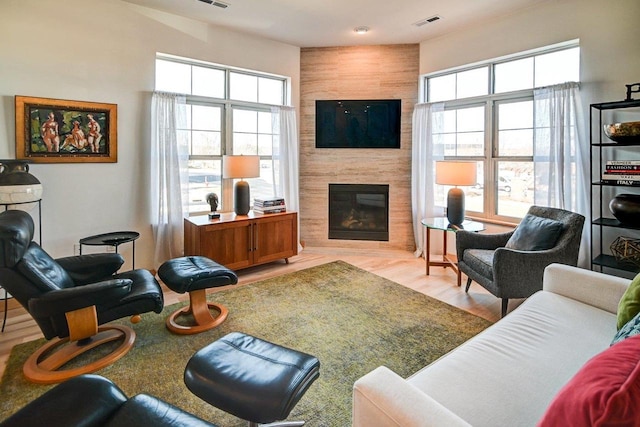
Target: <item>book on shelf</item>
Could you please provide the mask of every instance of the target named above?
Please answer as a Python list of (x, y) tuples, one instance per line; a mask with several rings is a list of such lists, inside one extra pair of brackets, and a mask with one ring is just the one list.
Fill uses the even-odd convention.
[(612, 175), (640, 175), (640, 170), (634, 170), (626, 169), (616, 170), (604, 169), (606, 170), (602, 173), (605, 174)]
[(627, 180), (636, 181), (636, 180), (640, 181), (640, 174), (620, 174), (606, 173), (606, 172), (602, 174), (602, 180)]
[(628, 180), (606, 179), (602, 179), (600, 184), (611, 185), (616, 185), (635, 186), (639, 186), (640, 188), (640, 180)]
[(606, 165), (605, 168), (606, 171), (609, 172), (624, 174), (625, 174), (627, 170), (629, 173), (640, 173), (640, 165)]
[(618, 160), (620, 161), (613, 160), (609, 160), (605, 162), (606, 166), (640, 166), (640, 160), (624, 160), (626, 161)]

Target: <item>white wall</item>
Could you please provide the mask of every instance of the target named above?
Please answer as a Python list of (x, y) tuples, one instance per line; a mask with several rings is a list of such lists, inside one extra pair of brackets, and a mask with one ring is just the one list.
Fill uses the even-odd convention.
[(640, 82), (640, 0), (550, 0), (512, 15), (507, 16), (421, 43), (420, 70), (422, 74), (454, 67), (579, 38), (581, 50), (581, 94), (586, 114), (590, 103), (623, 100), (626, 92), (624, 84)]
[[(137, 230), (142, 235), (136, 246), (136, 267), (152, 268), (153, 242), (149, 217), (148, 162), (151, 93), (154, 88), (154, 63), (156, 51), (292, 77), (292, 104), (299, 107), (300, 48), (222, 29), (114, 0), (1, 0), (0, 7), (0, 158), (15, 158), (14, 95), (20, 95), (118, 104), (118, 162), (109, 164), (31, 164), (31, 170), (43, 184), (43, 245), (54, 257), (73, 255), (73, 246), (81, 238), (92, 234), (120, 230)], [(122, 245), (122, 253), (130, 266), (130, 245)]]

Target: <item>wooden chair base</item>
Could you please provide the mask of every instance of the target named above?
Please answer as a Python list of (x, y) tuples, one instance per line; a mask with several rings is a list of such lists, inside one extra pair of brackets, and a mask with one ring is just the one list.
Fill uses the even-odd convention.
[[(125, 326), (116, 325), (112, 326), (99, 326), (97, 334), (84, 340), (69, 342), (69, 338), (53, 340), (39, 349), (28, 358), (23, 367), (23, 373), (28, 380), (35, 383), (44, 384), (58, 383), (80, 375), (94, 372), (115, 362), (125, 355), (133, 346), (136, 336), (134, 330)], [(70, 369), (59, 369), (76, 357), (103, 344), (118, 340), (123, 341), (114, 351), (99, 359), (84, 366)]]
[[(173, 333), (184, 335), (196, 334), (216, 327), (222, 323), (228, 317), (228, 309), (220, 304), (206, 302), (206, 289), (201, 289), (189, 292), (190, 298), (190, 305), (177, 310), (168, 317), (166, 321), (166, 327)], [(194, 325), (184, 326), (177, 323), (176, 320), (179, 316), (190, 314), (194, 317)], [(211, 312), (211, 309), (217, 311), (218, 315), (214, 317)]]

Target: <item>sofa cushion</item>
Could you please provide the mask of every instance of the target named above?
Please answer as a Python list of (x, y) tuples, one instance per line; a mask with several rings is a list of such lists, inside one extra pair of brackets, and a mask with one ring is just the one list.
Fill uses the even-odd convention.
[(504, 246), (510, 249), (529, 251), (538, 251), (552, 248), (556, 243), (563, 229), (563, 224), (559, 221), (527, 214), (516, 228), (513, 234)]
[(545, 412), (555, 395), (588, 360), (609, 347), (615, 329), (616, 315), (597, 308), (557, 294), (541, 291), (528, 298), (525, 302), (494, 325), (410, 377), (407, 381), (463, 419), (476, 427), (517, 426), (534, 426)]
[(620, 329), (631, 320), (634, 316), (640, 312), (640, 274), (638, 274), (632, 281), (620, 300), (617, 312), (617, 328)]
[(575, 427), (602, 426), (609, 425), (640, 426), (640, 336), (634, 336), (613, 346), (590, 359), (560, 391), (556, 396), (540, 421), (538, 427), (569, 425)]
[(494, 250), (478, 249), (468, 249), (464, 251), (463, 260), (469, 267), (480, 274), (484, 277), (493, 280), (493, 260), (495, 252)]
[(625, 324), (616, 334), (611, 344), (612, 345), (632, 336), (640, 334), (640, 312), (635, 317)]

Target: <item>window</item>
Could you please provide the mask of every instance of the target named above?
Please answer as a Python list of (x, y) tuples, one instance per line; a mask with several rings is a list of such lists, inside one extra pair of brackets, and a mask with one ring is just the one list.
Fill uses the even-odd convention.
[[(444, 159), (477, 161), (478, 165), (477, 185), (466, 189), (466, 210), (472, 215), (489, 219), (508, 221), (523, 217), (533, 202), (534, 175), (533, 152), (535, 138), (544, 138), (544, 127), (536, 123), (536, 113), (533, 98), (534, 88), (570, 81), (579, 81), (579, 59), (580, 51), (577, 42), (571, 42), (505, 58), (500, 58), (471, 66), (424, 76), (425, 100), (429, 102), (445, 102), (442, 133), (437, 136), (444, 142)], [(444, 207), (448, 187), (437, 186), (436, 204)]]
[(220, 210), (229, 211), (232, 205), (232, 180), (222, 179), (222, 156), (226, 154), (248, 154), (260, 156), (260, 177), (246, 180), (250, 183), (252, 198), (273, 196), (273, 183), (278, 179), (278, 168), (273, 161), (272, 105), (285, 105), (287, 92), (287, 78), (164, 55), (158, 54), (156, 60), (156, 90), (185, 94), (187, 105), (187, 128), (179, 130), (189, 143), (189, 213), (205, 212), (210, 209), (205, 196), (212, 191), (220, 196)]

